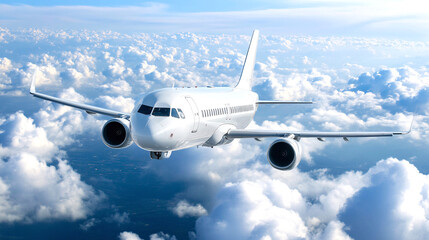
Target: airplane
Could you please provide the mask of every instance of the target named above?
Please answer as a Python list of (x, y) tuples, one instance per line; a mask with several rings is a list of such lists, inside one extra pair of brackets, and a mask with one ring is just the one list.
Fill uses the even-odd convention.
[(259, 100), (258, 94), (252, 91), (252, 82), (259, 36), (259, 31), (254, 29), (239, 81), (235, 87), (203, 87), (181, 88), (164, 88), (147, 93), (142, 99), (136, 103), (131, 113), (125, 113), (71, 101), (36, 92), (35, 84), (37, 69), (34, 75), (30, 88), (30, 93), (35, 97), (80, 109), (85, 111), (89, 114), (100, 114), (113, 117), (104, 124), (101, 131), (101, 136), (104, 143), (108, 147), (118, 149), (127, 147), (134, 143), (139, 147), (150, 152), (150, 159), (160, 159), (169, 158), (173, 151), (199, 146), (212, 147), (231, 143), (234, 139), (251, 138), (258, 140), (262, 138), (276, 138), (267, 149), (267, 158), (271, 166), (279, 170), (291, 170), (299, 164), (302, 154), (299, 142), (301, 138), (316, 138), (322, 142), (326, 138), (342, 138), (347, 142), (349, 138), (360, 137), (382, 137), (408, 134), (411, 130), (404, 132), (310, 132), (298, 131), (272, 130), (254, 130), (246, 128), (252, 121), (259, 105), (272, 104), (309, 104), (313, 102), (296, 101)]

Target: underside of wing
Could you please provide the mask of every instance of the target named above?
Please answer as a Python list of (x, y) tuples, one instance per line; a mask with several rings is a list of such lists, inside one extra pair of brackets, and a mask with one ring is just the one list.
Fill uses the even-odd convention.
[(98, 113), (99, 114), (106, 115), (114, 117), (128, 119), (130, 118), (130, 114), (98, 107), (85, 104), (72, 101), (59, 98), (40, 93), (36, 92), (35, 81), (36, 81), (36, 77), (37, 69), (35, 73), (34, 73), (30, 89), (30, 94), (31, 94), (35, 97), (54, 102), (72, 107), (84, 110), (89, 114), (94, 114)]

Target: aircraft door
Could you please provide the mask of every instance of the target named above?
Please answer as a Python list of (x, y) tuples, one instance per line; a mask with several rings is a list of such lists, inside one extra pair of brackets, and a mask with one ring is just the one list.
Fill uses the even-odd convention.
[(193, 133), (197, 132), (200, 120), (200, 118), (198, 108), (194, 100), (190, 97), (185, 97), (191, 107), (192, 113), (193, 111), (194, 122), (192, 132)]

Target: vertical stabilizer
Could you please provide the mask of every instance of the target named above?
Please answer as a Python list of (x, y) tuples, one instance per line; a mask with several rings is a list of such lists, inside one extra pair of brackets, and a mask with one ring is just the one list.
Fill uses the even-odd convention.
[(254, 30), (248, 50), (244, 64), (239, 82), (236, 86), (236, 88), (251, 90), (252, 86), (252, 80), (254, 69), (256, 56), (257, 48), (258, 44), (259, 32), (258, 30)]

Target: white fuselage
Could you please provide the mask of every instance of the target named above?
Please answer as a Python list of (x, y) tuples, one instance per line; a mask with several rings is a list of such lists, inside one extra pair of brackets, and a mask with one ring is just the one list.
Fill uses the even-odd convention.
[(258, 95), (252, 91), (226, 87), (220, 87), (218, 88), (168, 88), (162, 89), (149, 93), (140, 101), (136, 105), (131, 114), (130, 122), (131, 134), (134, 142), (140, 147), (149, 151), (172, 151), (200, 145), (207, 146), (214, 146), (231, 142), (223, 138), (229, 129), (242, 129), (248, 126), (253, 119), (255, 113), (257, 108)]

